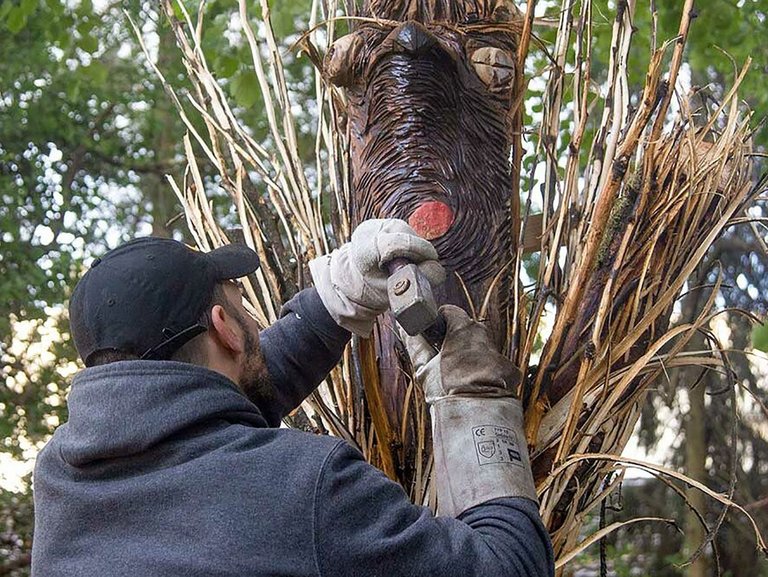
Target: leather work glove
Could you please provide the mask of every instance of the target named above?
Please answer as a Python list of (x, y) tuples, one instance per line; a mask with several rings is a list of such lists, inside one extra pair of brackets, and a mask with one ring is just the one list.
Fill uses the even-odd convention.
[(406, 222), (398, 219), (373, 219), (361, 223), (353, 233), (350, 241), (329, 254), (313, 259), (309, 265), (314, 284), (324, 305), (337, 324), (362, 337), (370, 336), (376, 316), (389, 309), (386, 265), (395, 258), (401, 257), (415, 263), (432, 285), (440, 285), (446, 276), (444, 270), (437, 260), (437, 252), (430, 242), (418, 236)]
[(439, 515), (455, 517), (473, 506), (501, 497), (523, 497), (537, 501), (524, 432), (522, 404), (513, 395), (513, 388), (519, 383), (520, 373), (510, 360), (498, 353), (485, 328), (473, 320), (459, 307), (447, 305), (439, 309), (446, 322), (446, 334), (441, 351), (437, 353), (422, 336), (404, 336), (406, 347), (413, 364), (416, 380), (422, 387), (432, 416), (435, 477)]

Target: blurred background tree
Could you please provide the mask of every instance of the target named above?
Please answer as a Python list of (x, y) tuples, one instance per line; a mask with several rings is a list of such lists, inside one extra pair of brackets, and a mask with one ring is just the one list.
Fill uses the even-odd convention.
[[(28, 475), (20, 480), (18, 475), (30, 470), (37, 448), (66, 417), (65, 399), (70, 375), (79, 367), (68, 333), (66, 303), (78, 278), (93, 258), (133, 236), (150, 234), (184, 239), (182, 211), (164, 176), (177, 176), (184, 166), (181, 142), (184, 127), (151, 69), (127, 21), (126, 13), (141, 25), (143, 38), (151, 55), (173, 85), (183, 89), (185, 82), (183, 67), (169, 27), (154, 3), (136, 0), (113, 2), (46, 0), (0, 1), (0, 245), (0, 544), (0, 575), (27, 575), (32, 533), (31, 481)], [(243, 118), (256, 131), (264, 123), (254, 89), (255, 75), (240, 64), (245, 47), (228, 33), (235, 6), (230, 2), (208, 2), (208, 27), (205, 49)], [(307, 24), (298, 17), (308, 11), (308, 1), (296, 0), (277, 5), (274, 17), (287, 43)], [(291, 69), (292, 79), (299, 87), (308, 82), (307, 61), (297, 61)], [(228, 204), (220, 203), (221, 217), (226, 218)], [(205, 183), (215, 190), (214, 178)]]
[[(5, 2), (0, 7), (0, 170), (0, 232), (3, 241), (0, 256), (0, 357), (2, 361), (0, 392), (0, 431), (2, 435), (3, 469), (9, 472), (34, 456), (37, 447), (66, 416), (64, 397), (76, 356), (69, 339), (64, 305), (85, 262), (125, 236), (148, 231), (164, 234), (172, 203), (162, 184), (162, 172), (173, 171), (174, 151), (167, 146), (176, 124), (155, 81), (148, 72), (134, 40), (128, 33), (118, 4), (96, 9), (91, 2)], [(0, 500), (3, 524), (0, 558), (6, 559), (6, 568), (23, 567), (31, 545), (31, 513), (30, 486), (28, 477), (20, 486), (4, 487)], [(139, 14), (144, 8), (135, 2), (129, 8)]]
[[(674, 321), (679, 324), (690, 323), (706, 301), (707, 291), (719, 273), (723, 275), (723, 288), (717, 298), (717, 307), (725, 310), (712, 334), (703, 334), (686, 347), (691, 354), (710, 348), (710, 338), (726, 338), (730, 370), (727, 375), (712, 370), (670, 369), (645, 404), (637, 436), (640, 447), (651, 453), (663, 450), (661, 457), (670, 466), (726, 494), (734, 487), (736, 502), (744, 503), (763, 529), (768, 528), (768, 460), (765, 424), (768, 417), (765, 367), (766, 329), (760, 326), (755, 332), (746, 312), (764, 320), (768, 306), (767, 254), (765, 227), (746, 224), (733, 228), (718, 241), (689, 282)], [(608, 512), (608, 523), (648, 515), (679, 519), (685, 534), (656, 525), (624, 529), (607, 539), (607, 568), (617, 575), (641, 575), (702, 577), (717, 574), (718, 562), (724, 575), (768, 575), (768, 563), (756, 550), (743, 521), (723, 511), (696, 490), (685, 491), (689, 503), (700, 511), (710, 528), (719, 527), (716, 535), (710, 534), (696, 514), (666, 485), (657, 479), (635, 479), (615, 500), (623, 506)], [(768, 106), (764, 75), (768, 69), (768, 48), (758, 37), (768, 15), (768, 3), (760, 0), (699, 2), (686, 49), (687, 75), (700, 107), (713, 110), (738, 68), (751, 56), (753, 64), (740, 92), (756, 115), (754, 143), (758, 156), (764, 156), (768, 139), (764, 121)], [(596, 23), (605, 33), (597, 32), (593, 72), (607, 67), (613, 2), (595, 1)], [(674, 2), (656, 3), (659, 39), (675, 37), (681, 6)], [(638, 4), (635, 25), (639, 32), (634, 38), (633, 54), (650, 54), (651, 12)], [(584, 569), (598, 567), (599, 549), (595, 547), (569, 570), (573, 575)], [(632, 91), (637, 98), (642, 84), (642, 68), (629, 70)], [(762, 219), (768, 212), (764, 203), (753, 206), (751, 215)], [(766, 162), (760, 161), (759, 172), (765, 172)]]
[[(123, 9), (141, 26), (144, 42), (168, 80), (182, 91), (186, 86), (183, 68), (167, 24), (151, 2), (65, 2), (61, 0), (1, 0), (0, 5), (0, 315), (0, 466), (0, 565), (0, 575), (26, 576), (32, 535), (31, 483), (29, 477), (16, 480), (16, 470), (28, 470), (37, 448), (66, 417), (65, 398), (69, 376), (79, 367), (67, 333), (66, 302), (77, 278), (92, 259), (137, 233), (185, 238), (182, 211), (165, 180), (166, 173), (178, 176), (185, 163), (180, 146), (183, 128), (129, 27)], [(731, 345), (733, 374), (670, 372), (646, 407), (639, 437), (644, 448), (669, 447), (668, 463), (727, 492), (735, 473), (738, 502), (753, 503), (752, 511), (766, 526), (768, 449), (764, 427), (767, 401), (763, 378), (743, 350), (751, 348), (751, 327), (742, 315), (729, 313), (723, 317)], [(733, 69), (751, 55), (754, 65), (741, 90), (760, 119), (768, 110), (764, 76), (768, 69), (768, 46), (762, 40), (768, 0), (712, 0), (699, 6), (686, 51), (690, 83), (700, 87), (701, 106), (711, 107), (733, 76)], [(745, 225), (721, 239), (689, 285), (689, 294), (681, 301), (678, 322), (686, 322), (702, 291), (719, 269), (730, 286), (720, 294), (721, 304), (766, 315), (765, 234)], [(242, 120), (268, 148), (255, 74), (244, 65), (248, 48), (233, 30), (235, 7), (230, 1), (207, 2), (203, 49)], [(712, 546), (691, 566), (677, 569), (671, 562), (685, 562), (684, 539), (671, 530), (645, 527), (619, 531), (608, 540), (608, 569), (619, 575), (628, 565), (651, 575), (713, 575)], [(297, 107), (307, 120), (302, 149), (313, 150), (312, 75), (307, 58), (291, 58), (289, 49), (308, 26), (309, 0), (273, 1), (273, 22), (287, 56), (288, 77)], [(645, 479), (624, 488), (624, 511), (608, 512), (609, 521), (657, 513), (682, 519), (686, 509), (667, 486)], [(738, 521), (728, 518), (716, 538), (724, 568), (734, 574), (768, 574), (765, 561), (757, 558)], [(593, 67), (596, 77), (606, 67), (615, 1), (595, 0), (596, 28)], [(660, 39), (676, 35), (680, 5), (656, 1)], [(532, 81), (526, 104), (528, 125), (536, 124), (541, 91)], [(544, 50), (533, 51), (529, 64), (532, 79), (549, 65)], [(572, 566), (574, 574), (592, 575), (594, 549)], [(688, 553), (693, 553), (706, 535), (687, 522)], [(635, 27), (649, 32), (651, 16), (646, 3), (639, 3)], [(650, 37), (638, 33), (633, 50), (649, 55)], [(541, 0), (537, 14), (557, 17), (558, 5)], [(764, 153), (768, 132), (762, 128), (755, 133), (756, 148)], [(698, 502), (709, 522), (717, 522), (720, 511)], [(225, 222), (230, 212), (229, 200), (223, 196), (217, 208)], [(536, 30), (543, 46), (550, 46), (550, 32), (544, 25)], [(630, 79), (637, 94), (645, 63)], [(671, 441), (660, 434), (672, 424), (680, 429)], [(733, 380), (737, 383), (736, 393), (724, 392)], [(215, 177), (204, 183), (216, 191)], [(708, 346), (705, 336), (693, 348)], [(762, 216), (765, 208), (757, 205), (755, 215)], [(674, 501), (680, 515), (668, 511)]]

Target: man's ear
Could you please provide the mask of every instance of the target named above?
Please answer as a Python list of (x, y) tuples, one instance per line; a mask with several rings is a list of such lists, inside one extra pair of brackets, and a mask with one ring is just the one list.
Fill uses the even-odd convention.
[(211, 309), (210, 317), (212, 322), (209, 331), (212, 338), (221, 346), (235, 355), (240, 354), (244, 352), (244, 340), (239, 326), (235, 318), (230, 315), (221, 305), (214, 305)]

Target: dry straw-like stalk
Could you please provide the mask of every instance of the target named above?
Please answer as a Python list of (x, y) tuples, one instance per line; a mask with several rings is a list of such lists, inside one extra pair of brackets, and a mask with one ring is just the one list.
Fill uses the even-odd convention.
[[(688, 0), (682, 10), (679, 37), (653, 51), (637, 108), (631, 111), (628, 75), (635, 3), (619, 2), (613, 30), (609, 78), (598, 93), (591, 75), (592, 3), (563, 0), (541, 120), (532, 137), (536, 145), (531, 175), (539, 162), (544, 164), (542, 204), (539, 272), (534, 293), (522, 290), (523, 242), (505, 271), (507, 286), (513, 287), (509, 354), (531, 379), (522, 394), (527, 399), (526, 432), (532, 453), (543, 518), (551, 532), (560, 567), (602, 536), (626, 524), (614, 524), (579, 543), (582, 520), (612, 491), (629, 465), (698, 489), (725, 505), (750, 516), (729, 499), (672, 470), (619, 458), (639, 417), (639, 408), (651, 386), (667, 368), (689, 366), (723, 368), (723, 356), (681, 353), (696, 332), (707, 332), (718, 287), (687, 287), (710, 292), (709, 302), (694, 322), (670, 328), (670, 317), (691, 273), (723, 230), (742, 220), (758, 189), (751, 180), (749, 115), (741, 109), (736, 91), (749, 63), (740, 71), (720, 107), (701, 121), (689, 107), (689, 96), (677, 90), (692, 1)], [(231, 241), (213, 214), (201, 165), (209, 162), (219, 174), (221, 187), (231, 196), (246, 242), (260, 254), (263, 265), (246, 293), (254, 316), (264, 324), (274, 321), (283, 302), (304, 285), (306, 261), (345, 241), (349, 235), (349, 148), (342, 125), (346, 95), (326, 83), (318, 70), (314, 83), (316, 109), (314, 163), (305, 166), (307, 152), (300, 149), (281, 49), (270, 24), (268, 0), (261, 0), (259, 14), (249, 14), (244, 0), (239, 1), (239, 20), (264, 103), (269, 133), (254, 135), (241, 121), (208, 65), (202, 49), (204, 3), (193, 17), (181, 2), (164, 1), (194, 91), (181, 95), (165, 84), (189, 132), (184, 142), (188, 166), (183, 182), (170, 182), (184, 207), (190, 231), (201, 248), (208, 249)], [(399, 478), (393, 456), (406, 438), (415, 439), (414, 480), (406, 488), (414, 502), (435, 504), (429, 481), (431, 469), (427, 414), (420, 391), (412, 383), (406, 394), (402, 431), (389, 428), (370, 344), (355, 340), (339, 366), (291, 420), (292, 425), (344, 437), (393, 478)], [(308, 31), (298, 43), (315, 62), (329, 47), (344, 13), (336, 0), (314, 0)], [(514, 226), (520, 240), (532, 201), (533, 184), (521, 211), (518, 190), (513, 190)], [(531, 15), (523, 20), (518, 63), (525, 63), (535, 23)], [(523, 157), (522, 141), (513, 142), (512, 161), (519, 170)], [(540, 352), (535, 345), (547, 326), (553, 326)], [(589, 120), (596, 124), (594, 139), (585, 138)], [(754, 522), (756, 545), (766, 547)], [(564, 111), (572, 129), (564, 130)], [(522, 76), (517, 89), (524, 96)]]

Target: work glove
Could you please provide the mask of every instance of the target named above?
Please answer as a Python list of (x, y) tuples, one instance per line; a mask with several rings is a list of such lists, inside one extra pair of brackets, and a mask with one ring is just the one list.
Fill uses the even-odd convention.
[(499, 353), (484, 327), (473, 320), (460, 308), (446, 304), (439, 310), (446, 322), (446, 334), (439, 354), (422, 336), (402, 336), (413, 365), (416, 381), (422, 386), (432, 419), (438, 515), (456, 517), (473, 506), (501, 497), (522, 497), (537, 501), (524, 432), (522, 404), (514, 396), (514, 390), (520, 379), (519, 371), (510, 360)]
[(374, 219), (362, 222), (354, 231), (350, 242), (328, 254), (310, 261), (309, 266), (315, 287), (321, 299), (332, 318), (342, 327), (362, 337), (370, 336), (376, 316), (389, 309), (386, 265), (396, 258), (404, 258), (416, 264), (421, 271), (433, 286), (441, 284), (446, 276), (444, 270), (437, 260), (437, 252), (430, 242), (418, 236), (406, 222), (396, 219)]

